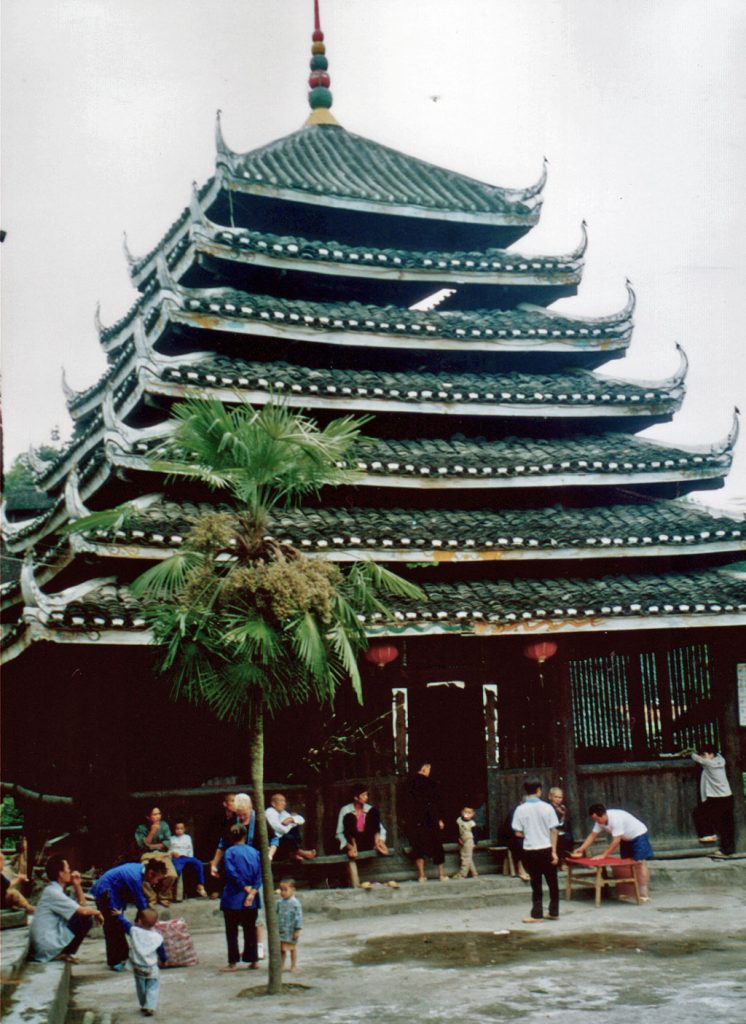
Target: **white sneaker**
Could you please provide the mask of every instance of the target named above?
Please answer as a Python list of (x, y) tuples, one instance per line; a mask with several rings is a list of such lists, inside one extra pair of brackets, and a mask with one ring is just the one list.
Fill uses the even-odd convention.
[(264, 944), (261, 942), (257, 943), (257, 947), (258, 959), (265, 959), (265, 955)]

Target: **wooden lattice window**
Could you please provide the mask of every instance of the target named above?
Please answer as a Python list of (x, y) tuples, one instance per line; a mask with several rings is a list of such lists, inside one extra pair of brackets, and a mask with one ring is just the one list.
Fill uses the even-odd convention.
[(708, 741), (717, 742), (717, 711), (712, 692), (712, 671), (709, 651), (705, 643), (674, 648), (667, 652), (643, 652), (639, 654), (613, 654), (576, 660), (569, 663), (577, 757), (580, 762), (641, 760)]

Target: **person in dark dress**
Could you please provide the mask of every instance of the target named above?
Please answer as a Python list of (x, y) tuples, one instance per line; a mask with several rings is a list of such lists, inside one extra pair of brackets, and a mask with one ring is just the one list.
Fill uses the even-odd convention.
[(418, 882), (426, 882), (425, 863), (427, 859), (431, 859), (437, 868), (439, 881), (448, 881), (444, 866), (444, 854), (441, 837), (444, 824), (437, 785), (431, 777), (431, 763), (421, 763), (420, 769), (409, 780), (407, 791), (408, 812), (407, 817), (408, 834), (411, 842), (413, 855), (418, 873)]

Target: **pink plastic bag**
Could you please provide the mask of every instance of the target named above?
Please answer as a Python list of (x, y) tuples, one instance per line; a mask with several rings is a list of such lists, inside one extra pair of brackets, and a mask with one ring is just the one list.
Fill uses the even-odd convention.
[(166, 967), (183, 967), (192, 966), (198, 964), (198, 958), (185, 919), (179, 918), (178, 919), (159, 922), (154, 927), (162, 934), (167, 957)]

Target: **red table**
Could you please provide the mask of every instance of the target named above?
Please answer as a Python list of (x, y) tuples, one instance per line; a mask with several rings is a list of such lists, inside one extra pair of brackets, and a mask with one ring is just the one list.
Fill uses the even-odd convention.
[[(594, 858), (590, 857), (568, 857), (565, 862), (567, 876), (566, 883), (566, 898), (571, 899), (572, 885), (595, 888), (595, 905), (600, 907), (601, 891), (605, 886), (632, 885), (634, 890), (636, 902), (640, 904), (640, 898), (634, 860), (620, 857)], [(606, 868), (621, 868), (629, 867), (629, 875), (625, 872), (619, 877), (614, 871), (610, 877)]]

